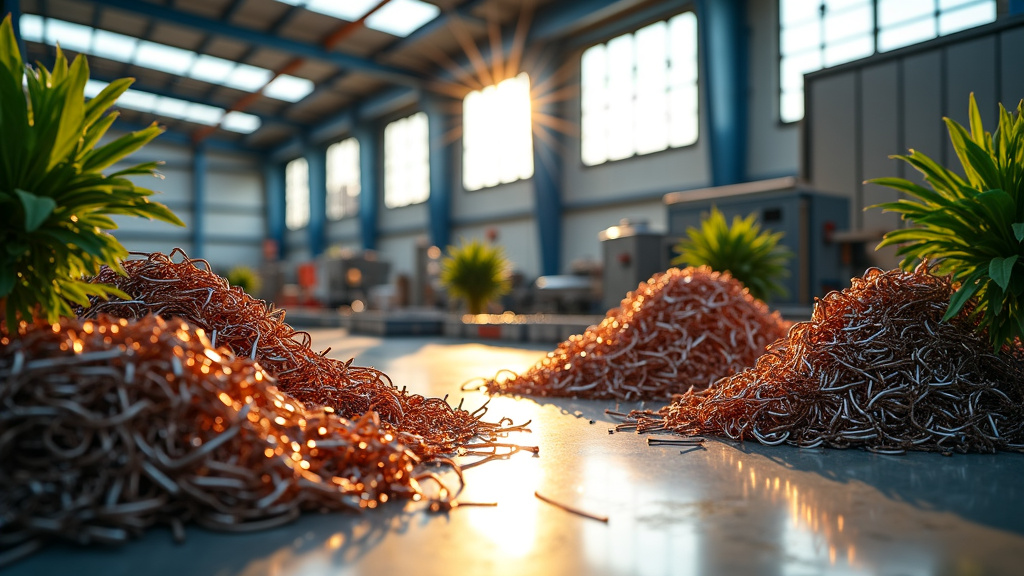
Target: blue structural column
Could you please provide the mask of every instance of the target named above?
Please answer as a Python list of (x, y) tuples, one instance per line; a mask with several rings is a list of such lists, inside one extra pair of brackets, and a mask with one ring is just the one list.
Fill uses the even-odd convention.
[(206, 146), (201, 143), (194, 146), (192, 152), (192, 225), (191, 233), (193, 246), (191, 257), (196, 258), (205, 258), (205, 226), (206, 192), (207, 155)]
[(20, 32), (20, 17), (21, 13), (20, 4), (20, 0), (0, 0), (0, 22), (9, 14), (11, 15), (13, 31), (15, 36), (18, 47), (23, 59), (27, 58), (27, 54), (25, 44)]
[(267, 217), (267, 227), (268, 237), (276, 243), (279, 258), (284, 258), (286, 254), (285, 234), (286, 228), (285, 187), (285, 168), (283, 163), (275, 162), (265, 159), (264, 164), (264, 184), (266, 195)]
[(443, 249), (450, 243), (451, 227), (451, 203), (453, 152), (453, 146), (449, 139), (452, 121), (444, 106), (446, 99), (437, 95), (428, 93), (423, 95), (421, 102), (428, 119), (430, 187), (428, 201), (430, 240), (432, 244)]
[(745, 0), (697, 0), (698, 29), (701, 66), (707, 111), (708, 130), (706, 135), (711, 166), (712, 184), (716, 186), (738, 183), (745, 180), (747, 125), (747, 40)]
[(359, 143), (360, 185), (359, 210), (360, 230), (363, 250), (376, 250), (378, 231), (378, 210), (381, 194), (381, 190), (378, 183), (381, 166), (380, 157), (380, 134), (372, 123), (366, 126), (361, 126), (354, 131), (354, 135)]
[[(561, 183), (564, 145), (561, 133), (544, 126), (534, 123), (532, 127), (533, 132), (534, 188), (534, 205), (540, 250), (542, 275), (552, 275), (559, 274), (561, 270), (562, 215)], [(538, 105), (534, 104), (534, 112), (553, 117), (561, 117), (559, 103), (552, 101)], [(531, 83), (537, 85), (556, 72), (550, 66), (546, 69), (530, 71)], [(555, 53), (567, 53), (558, 46), (546, 46), (545, 50), (551, 50)], [(539, 132), (545, 132), (544, 137), (536, 137)]]
[(1009, 0), (1008, 5), (1008, 13), (1012, 15), (1020, 14), (1024, 13), (1024, 0)]
[(326, 156), (325, 151), (322, 147), (306, 145), (303, 155), (307, 162), (308, 170), (309, 204), (309, 219), (308, 228), (310, 253), (315, 258), (323, 253), (326, 247)]

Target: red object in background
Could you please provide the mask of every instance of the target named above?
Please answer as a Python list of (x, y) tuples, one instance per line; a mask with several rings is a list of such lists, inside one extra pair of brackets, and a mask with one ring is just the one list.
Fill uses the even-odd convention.
[(478, 325), (478, 337), (484, 339), (499, 339), (501, 336), (501, 327), (497, 325)]
[(316, 264), (311, 262), (307, 262), (299, 265), (297, 269), (298, 282), (300, 287), (301, 296), (300, 297), (300, 304), (307, 306), (319, 306), (320, 304), (313, 296), (313, 291), (316, 285)]
[(486, 230), (485, 235), (488, 241), (492, 243), (498, 239), (499, 235), (499, 231), (496, 227), (491, 227)]
[(316, 269), (314, 263), (303, 263), (298, 266), (297, 275), (298, 273), (298, 283), (303, 289), (312, 288), (316, 285)]
[(623, 252), (617, 255), (617, 259), (620, 264), (625, 267), (629, 267), (632, 259), (630, 254), (627, 252)]

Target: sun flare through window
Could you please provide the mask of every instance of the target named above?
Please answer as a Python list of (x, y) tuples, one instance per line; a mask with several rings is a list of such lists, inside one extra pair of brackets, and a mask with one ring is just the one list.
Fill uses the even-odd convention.
[(476, 190), (531, 177), (534, 171), (531, 125), (530, 81), (525, 72), (494, 85), (471, 93), (463, 101), (463, 183), (466, 190)]

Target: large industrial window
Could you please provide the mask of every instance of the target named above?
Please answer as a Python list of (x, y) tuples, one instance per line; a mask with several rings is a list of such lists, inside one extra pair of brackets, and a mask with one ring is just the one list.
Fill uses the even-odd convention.
[(516, 77), (507, 79), (494, 86), (471, 92), (463, 101), (463, 185), (468, 190), (476, 190), (531, 177), (534, 169), (533, 160), (531, 125), (530, 82), (527, 73), (521, 73)]
[(581, 157), (585, 165), (595, 165), (632, 156), (693, 144), (698, 138), (697, 25), (695, 14), (687, 12), (665, 21), (661, 21), (587, 49), (583, 54), (581, 65)]
[(308, 225), (310, 214), (310, 193), (308, 181), (308, 162), (303, 158), (298, 158), (286, 164), (286, 179), (285, 183), (286, 199), (286, 224), (289, 229), (298, 229)]
[(391, 123), (384, 130), (384, 202), (386, 207), (393, 208), (424, 202), (429, 196), (429, 141), (427, 117), (425, 113), (420, 112)]
[(354, 138), (349, 138), (327, 147), (326, 156), (326, 167), (327, 201), (326, 212), (329, 219), (338, 220), (344, 217), (356, 215), (359, 209), (359, 196), (361, 188), (360, 158), (359, 142)]
[(783, 122), (797, 121), (803, 117), (803, 77), (806, 73), (927, 40), (939, 36), (994, 21), (996, 17), (996, 0), (779, 0), (780, 57), (780, 116)]

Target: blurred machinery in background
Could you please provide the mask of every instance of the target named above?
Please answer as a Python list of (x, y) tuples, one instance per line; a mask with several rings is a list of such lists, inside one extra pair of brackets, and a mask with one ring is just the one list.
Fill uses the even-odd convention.
[(387, 284), (391, 265), (387, 262), (377, 260), (376, 252), (366, 251), (359, 254), (342, 252), (337, 254), (326, 254), (319, 257), (316, 263), (317, 275), (315, 297), (323, 304), (330, 307), (349, 305), (356, 301), (367, 303), (372, 287)]
[(633, 290), (656, 273), (666, 270), (670, 266), (672, 242), (666, 234), (653, 231), (646, 221), (635, 221), (623, 218), (618, 225), (607, 228), (598, 235), (602, 245), (603, 264), (602, 281), (603, 286), (602, 311), (617, 307), (628, 292)]
[(795, 256), (789, 263), (790, 276), (783, 281), (789, 295), (772, 299), (771, 303), (811, 305), (814, 298), (848, 285), (849, 276), (845, 275), (840, 244), (836, 239), (836, 234), (849, 228), (849, 201), (845, 198), (823, 194), (801, 187), (794, 176), (769, 180), (672, 193), (663, 197), (668, 210), (670, 236), (684, 237), (689, 227), (697, 227), (713, 206), (717, 207), (731, 224), (733, 216), (744, 217), (754, 212), (763, 229), (785, 232), (780, 244), (789, 248)]

